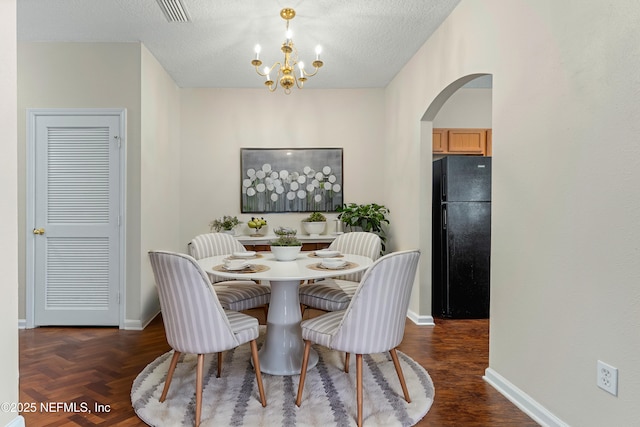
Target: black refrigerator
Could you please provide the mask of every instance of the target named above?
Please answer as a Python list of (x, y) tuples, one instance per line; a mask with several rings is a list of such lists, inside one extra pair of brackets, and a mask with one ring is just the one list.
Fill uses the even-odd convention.
[(489, 318), (491, 222), (491, 158), (474, 156), (448, 156), (433, 162), (433, 202), (432, 293), (432, 313), (434, 317), (457, 318)]

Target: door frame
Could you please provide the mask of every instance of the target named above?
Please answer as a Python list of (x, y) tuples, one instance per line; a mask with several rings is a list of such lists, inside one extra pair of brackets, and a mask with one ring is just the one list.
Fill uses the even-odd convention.
[(26, 108), (26, 116), (26, 220), (25, 238), (26, 258), (26, 292), (25, 296), (26, 314), (26, 329), (35, 328), (34, 314), (35, 310), (35, 243), (33, 231), (35, 227), (35, 156), (36, 118), (44, 116), (118, 116), (120, 121), (120, 143), (121, 147), (119, 151), (120, 171), (120, 210), (119, 214), (120, 222), (119, 232), (120, 270), (118, 277), (119, 307), (119, 328), (123, 329), (125, 325), (126, 301), (125, 283), (126, 271), (126, 172), (126, 108)]

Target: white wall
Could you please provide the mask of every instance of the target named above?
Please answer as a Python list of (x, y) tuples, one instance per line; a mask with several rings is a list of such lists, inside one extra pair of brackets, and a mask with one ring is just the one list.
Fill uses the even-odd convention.
[[(391, 157), (385, 187), (391, 210), (406, 212), (406, 219), (396, 222), (394, 233), (398, 248), (410, 247), (418, 242), (413, 221), (420, 214), (424, 200), (393, 196), (399, 186), (430, 176), (430, 162), (424, 162), (431, 138), (423, 138), (420, 118), (442, 89), (462, 76), (477, 73), (492, 73), (493, 176), (490, 371), (502, 376), (545, 410), (568, 424), (577, 426), (636, 425), (640, 417), (640, 286), (640, 185), (640, 147), (636, 141), (640, 130), (640, 73), (640, 46), (637, 42), (637, 24), (640, 20), (640, 4), (633, 0), (616, 1), (615, 8), (596, 0), (582, 1), (578, 9), (572, 2), (513, 0), (464, 0), (390, 84), (386, 91), (387, 145), (410, 154)], [(617, 367), (620, 375), (618, 398), (596, 388), (596, 361), (600, 359)], [(419, 294), (430, 292), (429, 277), (421, 277)], [(423, 256), (430, 257), (431, 247), (423, 239)], [(390, 173), (404, 165), (403, 177)], [(431, 190), (424, 187), (419, 194), (429, 198)]]
[(179, 179), (180, 153), (179, 128), (180, 124), (180, 106), (179, 89), (166, 72), (146, 48), (142, 45), (141, 112), (141, 163), (140, 167), (141, 185), (141, 230), (140, 243), (141, 250), (138, 258), (133, 254), (128, 254), (128, 260), (139, 259), (141, 274), (140, 278), (141, 326), (146, 325), (160, 310), (155, 282), (148, 258), (148, 251), (152, 249), (180, 250), (179, 229), (180, 220), (179, 213), (180, 191)]
[[(270, 148), (343, 147), (344, 199), (346, 203), (384, 203), (383, 191), (384, 140), (383, 89), (343, 90), (297, 90), (289, 96), (279, 93), (271, 93), (264, 89), (182, 89), (181, 94), (181, 203), (181, 240), (185, 251), (188, 241), (196, 235), (209, 231), (208, 222), (225, 214), (236, 215), (245, 223), (239, 230), (247, 232), (246, 223), (252, 215), (240, 213), (240, 148)], [(265, 214), (271, 228), (281, 225), (295, 227), (300, 231), (300, 221), (308, 214)]]
[[(0, 5), (0, 94), (0, 124), (3, 134), (0, 144), (0, 197), (2, 208), (0, 212), (0, 237), (2, 241), (0, 248), (0, 269), (2, 273), (0, 307), (0, 340), (2, 347), (0, 358), (0, 402), (18, 402), (18, 379), (19, 375), (18, 360), (18, 332), (17, 328), (18, 312), (17, 302), (18, 298), (18, 225), (17, 214), (18, 208), (17, 187), (18, 183), (17, 154), (17, 115), (16, 111), (17, 95), (16, 85), (17, 73), (16, 22), (16, 0), (1, 0)], [(19, 413), (0, 411), (0, 425), (6, 425), (17, 417)]]
[(481, 88), (461, 88), (452, 95), (441, 108), (433, 121), (433, 128), (492, 128), (491, 114), (492, 112), (491, 93), (491, 89)]

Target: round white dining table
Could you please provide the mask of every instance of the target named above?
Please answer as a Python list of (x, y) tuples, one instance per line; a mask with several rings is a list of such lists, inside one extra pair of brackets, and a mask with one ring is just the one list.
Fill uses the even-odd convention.
[[(218, 256), (199, 259), (198, 262), (205, 271), (223, 278), (262, 281), (269, 281), (271, 288), (271, 297), (267, 320), (267, 327), (265, 340), (259, 352), (260, 370), (265, 373), (275, 375), (296, 375), (300, 373), (304, 349), (304, 343), (302, 339), (300, 323), (302, 319), (298, 291), (301, 281), (314, 280), (354, 273), (365, 270), (373, 263), (372, 259), (363, 256), (346, 254), (342, 258), (350, 263), (348, 268), (332, 270), (333, 269), (317, 268), (322, 259), (312, 256), (313, 252), (301, 252), (294, 261), (277, 261), (271, 252), (261, 252), (257, 258), (248, 259), (248, 262), (256, 267), (254, 272), (225, 271), (221, 266), (229, 255)], [(309, 368), (314, 367), (318, 360), (318, 354), (312, 349), (309, 359)]]

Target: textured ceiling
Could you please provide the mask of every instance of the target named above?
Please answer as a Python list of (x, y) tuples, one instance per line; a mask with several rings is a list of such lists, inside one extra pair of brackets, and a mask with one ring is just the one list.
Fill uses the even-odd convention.
[(460, 0), (246, 0), (239, 1), (203, 0), (182, 0), (191, 22), (185, 23), (168, 23), (156, 0), (18, 0), (18, 41), (124, 42), (142, 42), (157, 59), (180, 87), (213, 87), (262, 88), (263, 78), (257, 76), (250, 63), (255, 45), (262, 44), (261, 59), (269, 65), (282, 59), (280, 46), (284, 40), (285, 22), (278, 14), (283, 7), (293, 7), (297, 14), (290, 24), (300, 59), (309, 65), (315, 58), (314, 47), (322, 44), (324, 68), (304, 85), (309, 88), (351, 88), (384, 87), (453, 10)]

